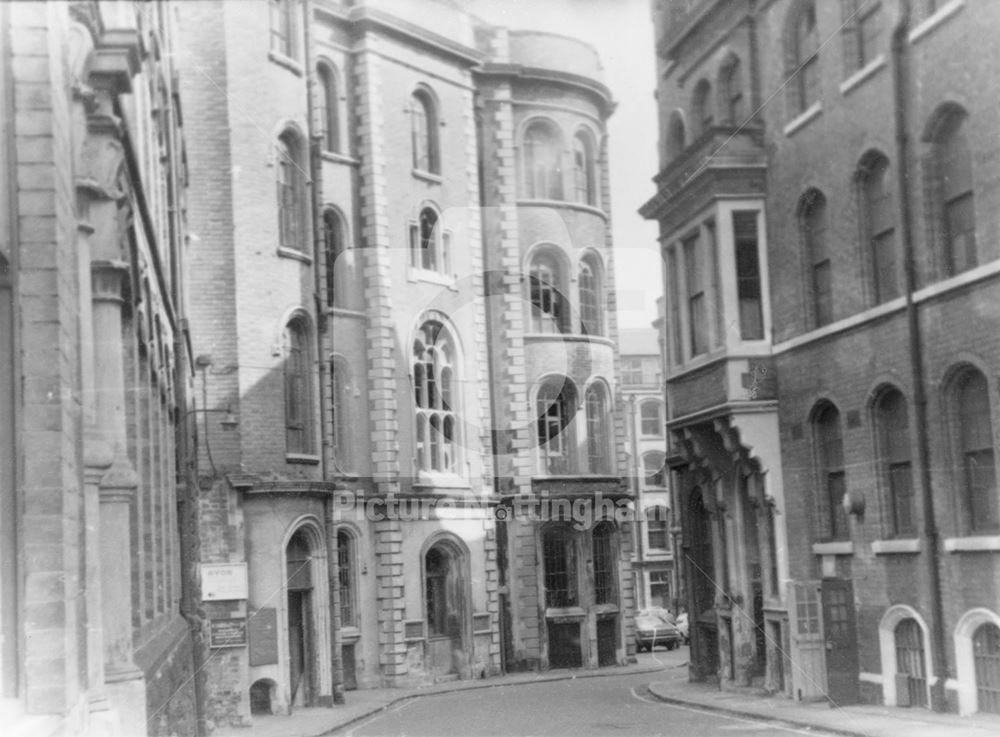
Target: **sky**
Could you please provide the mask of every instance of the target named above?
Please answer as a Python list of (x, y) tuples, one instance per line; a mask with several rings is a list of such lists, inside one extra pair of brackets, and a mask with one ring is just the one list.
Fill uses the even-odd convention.
[(655, 100), (655, 56), (650, 0), (462, 0), (463, 7), (487, 21), (514, 29), (549, 31), (579, 38), (597, 48), (605, 71), (605, 81), (618, 105), (608, 123), (615, 270), (618, 279), (619, 328), (649, 327), (656, 316), (656, 299), (663, 291), (656, 223), (642, 219), (636, 210), (656, 192), (651, 178), (657, 173), (657, 114)]

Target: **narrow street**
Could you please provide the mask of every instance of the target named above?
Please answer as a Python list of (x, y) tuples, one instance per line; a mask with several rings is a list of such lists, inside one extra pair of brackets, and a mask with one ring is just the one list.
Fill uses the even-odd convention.
[(659, 648), (653, 654), (640, 654), (640, 661), (661, 660), (665, 666), (664, 672), (544, 682), (533, 685), (512, 685), (410, 699), (370, 718), (330, 734), (345, 737), (433, 736), (478, 737), (518, 736), (523, 735), (542, 736), (675, 735), (686, 737), (719, 737), (737, 734), (751, 734), (765, 737), (795, 734), (824, 735), (821, 731), (787, 727), (768, 721), (759, 721), (660, 702), (647, 691), (647, 684), (683, 676), (689, 648), (683, 647), (671, 652)]

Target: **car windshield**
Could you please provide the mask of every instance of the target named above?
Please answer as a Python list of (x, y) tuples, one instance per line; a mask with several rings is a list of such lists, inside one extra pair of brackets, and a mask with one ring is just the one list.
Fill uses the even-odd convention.
[(661, 628), (673, 626), (671, 623), (659, 616), (649, 613), (640, 613), (636, 618), (636, 626), (640, 628)]
[(638, 610), (637, 617), (654, 617), (672, 624), (675, 622), (674, 618), (668, 610), (661, 608), (650, 608), (646, 609)]

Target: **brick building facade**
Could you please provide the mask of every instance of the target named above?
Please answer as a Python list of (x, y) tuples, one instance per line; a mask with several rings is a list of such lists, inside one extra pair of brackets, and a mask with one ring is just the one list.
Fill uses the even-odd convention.
[(642, 213), (660, 222), (667, 277), (668, 404), (673, 466), (681, 497), (692, 625), (692, 677), (719, 678), (724, 685), (756, 684), (794, 698), (920, 706), (966, 713), (1000, 710), (1000, 588), (997, 577), (1000, 522), (994, 455), (997, 439), (998, 220), (997, 110), (982, 93), (996, 74), (997, 56), (979, 53), (1000, 25), (996, 7), (957, 0), (820, 3), (809, 0), (726, 3), (655, 3), (661, 127), (659, 189)]
[(0, 5), (0, 201), (0, 557), (3, 563), (0, 591), (0, 718), (7, 734), (172, 734), (196, 732), (197, 695), (193, 686), (198, 653), (186, 618), (192, 601), (186, 571), (191, 540), (181, 541), (188, 505), (186, 476), (189, 363), (184, 334), (183, 271), (183, 143), (171, 56), (173, 21), (163, 6), (94, 2), (32, 2)]
[(350, 689), (489, 677), (506, 669), (612, 665), (631, 658), (630, 529), (614, 520), (574, 527), (575, 517), (549, 524), (538, 503), (554, 496), (588, 516), (597, 500), (625, 504), (623, 416), (617, 385), (605, 121), (613, 106), (594, 51), (575, 40), (490, 27), (449, 2), (240, 1), (179, 3), (181, 95), (186, 110), (190, 183), (189, 309), (199, 424), (198, 479), (207, 715), (212, 724), (252, 724), (254, 714), (337, 704)]

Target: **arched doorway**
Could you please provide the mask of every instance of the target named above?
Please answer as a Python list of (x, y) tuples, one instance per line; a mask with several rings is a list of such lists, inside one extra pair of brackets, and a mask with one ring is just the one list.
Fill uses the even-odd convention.
[(905, 705), (926, 707), (928, 703), (927, 692), (927, 679), (925, 666), (926, 658), (923, 633), (917, 621), (911, 617), (904, 619), (897, 625), (894, 633), (897, 673), (897, 705)]
[(977, 628), (972, 637), (973, 653), (975, 672), (978, 711), (1000, 714), (1000, 627), (992, 623), (984, 623)]
[(305, 530), (299, 529), (293, 534), (286, 547), (287, 620), (288, 624), (289, 670), (289, 703), (293, 706), (313, 706), (317, 687), (315, 615), (314, 576), (311, 549)]
[(468, 621), (467, 580), (464, 569), (465, 557), (457, 546), (447, 541), (440, 541), (428, 549), (424, 556), (425, 596), (425, 611), (428, 633), (427, 667), (435, 677), (461, 672), (467, 660), (465, 633)]

